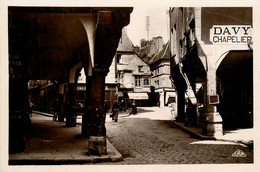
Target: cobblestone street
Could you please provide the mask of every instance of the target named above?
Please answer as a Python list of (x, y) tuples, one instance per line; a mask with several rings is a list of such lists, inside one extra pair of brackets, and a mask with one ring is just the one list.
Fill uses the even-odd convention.
[[(115, 122), (107, 115), (106, 125), (107, 129), (107, 135), (109, 140), (122, 155), (124, 160), (120, 162), (113, 162), (113, 164), (218, 164), (241, 163), (253, 163), (253, 152), (252, 148), (247, 147), (241, 144), (237, 144), (232, 142), (207, 140), (201, 140), (194, 138), (179, 128), (171, 127), (171, 122), (170, 120), (171, 116), (168, 108), (161, 109), (153, 107), (152, 109), (146, 108), (142, 108), (137, 115), (119, 114), (119, 122)], [(231, 155), (239, 149), (246, 154), (246, 157), (234, 157)], [(107, 165), (111, 163), (103, 163)]]

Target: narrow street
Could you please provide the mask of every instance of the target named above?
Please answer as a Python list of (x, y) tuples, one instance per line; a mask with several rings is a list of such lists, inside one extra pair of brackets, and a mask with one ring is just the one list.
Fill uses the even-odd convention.
[[(3, 140), (3, 164), (0, 171), (7, 171), (8, 166), (29, 165), (80, 165), (84, 167), (104, 165), (113, 166), (142, 166), (163, 165), (167, 166), (206, 165), (211, 166), (209, 172), (216, 169), (211, 164), (223, 165), (225, 169), (228, 164), (236, 166), (239, 172), (242, 164), (246, 165), (246, 170), (257, 163), (257, 134), (256, 126), (257, 104), (255, 97), (254, 57), (255, 53), (254, 37), (255, 3), (244, 7), (200, 5), (181, 7), (173, 1), (167, 4), (148, 2), (134, 4), (96, 5), (76, 3), (40, 4), (34, 5), (26, 2), (21, 4), (3, 3), (3, 17), (8, 21), (3, 33), (5, 37), (3, 56), (6, 76), (2, 77), (4, 99), (1, 105)], [(114, 111), (113, 121), (108, 111)], [(132, 107), (132, 113), (130, 110), (120, 111)], [(66, 168), (65, 171), (73, 171)]]
[[(171, 126), (171, 117), (168, 106), (162, 109), (155, 107), (151, 108), (138, 108), (139, 112), (137, 115), (121, 114), (119, 116), (119, 122), (114, 122), (107, 114), (106, 124), (107, 132), (107, 136), (109, 140), (122, 155), (124, 160), (120, 162), (113, 162), (113, 164), (208, 164), (247, 163), (253, 163), (253, 150), (243, 145), (230, 142), (207, 140), (201, 140), (194, 138), (187, 133), (178, 128)], [(246, 155), (246, 157), (232, 157), (232, 154), (239, 149), (243, 151)], [(103, 163), (107, 165), (112, 163)]]

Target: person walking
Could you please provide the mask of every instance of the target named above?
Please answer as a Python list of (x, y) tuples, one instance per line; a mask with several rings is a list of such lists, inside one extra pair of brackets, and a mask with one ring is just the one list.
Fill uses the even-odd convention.
[(113, 105), (112, 110), (113, 114), (112, 119), (113, 120), (116, 122), (118, 121), (119, 107), (119, 104), (118, 103), (116, 99)]
[(106, 99), (104, 102), (104, 106), (105, 116), (108, 112), (109, 108), (106, 102)]
[(56, 99), (54, 103), (54, 110), (53, 121), (57, 121), (58, 117), (58, 99)]
[(135, 115), (137, 114), (137, 108), (135, 102), (135, 100), (133, 100), (132, 107), (132, 114)]
[(125, 99), (126, 98), (122, 99), (121, 104), (122, 109), (125, 113), (127, 110), (127, 105), (128, 107), (127, 100)]
[(34, 105), (29, 99), (29, 116), (32, 117), (32, 112)]

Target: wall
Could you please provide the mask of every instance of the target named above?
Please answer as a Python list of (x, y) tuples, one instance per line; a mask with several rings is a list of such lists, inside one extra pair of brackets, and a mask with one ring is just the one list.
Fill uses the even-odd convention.
[(212, 44), (212, 43), (209, 39), (210, 32), (209, 34), (209, 32), (213, 25), (252, 25), (252, 9), (251, 7), (246, 9), (241, 7), (224, 8), (222, 7), (216, 8), (218, 7), (213, 7), (215, 8), (202, 8), (201, 11), (201, 31), (202, 35), (201, 36), (201, 40), (206, 44)]
[[(117, 67), (118, 73), (120, 73), (120, 76), (124, 75), (122, 76), (124, 77), (120, 78), (120, 82), (122, 85), (122, 87), (129, 88), (134, 88), (134, 91), (141, 92), (150, 92), (150, 84), (147, 86), (143, 86), (143, 79), (144, 77), (149, 78), (150, 74), (151, 74), (149, 66), (143, 61), (135, 54), (131, 53), (133, 54), (122, 54), (118, 64)], [(142, 78), (141, 81), (141, 87), (136, 88), (135, 83), (135, 76), (139, 76)], [(139, 70), (138, 66), (142, 66), (142, 68), (141, 73)]]
[[(163, 61), (165, 62), (163, 62), (158, 65), (158, 63), (154, 68), (153, 66), (154, 70), (152, 71), (153, 75), (151, 78), (151, 85), (155, 87), (155, 89), (162, 88), (172, 88), (172, 84), (170, 78), (169, 79), (170, 73), (170, 66), (169, 62)], [(154, 82), (156, 81), (159, 80), (159, 85)]]
[(113, 58), (113, 60), (110, 67), (109, 66), (109, 71), (105, 79), (105, 83), (116, 83), (116, 79), (115, 68), (115, 58)]

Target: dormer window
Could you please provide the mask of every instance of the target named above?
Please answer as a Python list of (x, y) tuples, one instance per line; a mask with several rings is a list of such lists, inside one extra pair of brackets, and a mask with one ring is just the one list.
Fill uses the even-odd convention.
[(139, 72), (143, 72), (143, 66), (138, 66), (138, 70)]

